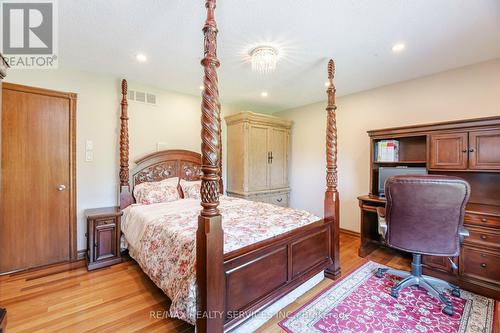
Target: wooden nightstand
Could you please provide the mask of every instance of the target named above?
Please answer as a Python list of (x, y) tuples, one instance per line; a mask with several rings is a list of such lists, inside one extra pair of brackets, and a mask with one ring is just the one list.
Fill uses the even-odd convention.
[(117, 207), (104, 207), (106, 208), (89, 209), (84, 212), (87, 219), (88, 232), (87, 233), (87, 266), (88, 270), (92, 270), (113, 265), (122, 261), (120, 254), (120, 238), (121, 230), (120, 225), (123, 212)]

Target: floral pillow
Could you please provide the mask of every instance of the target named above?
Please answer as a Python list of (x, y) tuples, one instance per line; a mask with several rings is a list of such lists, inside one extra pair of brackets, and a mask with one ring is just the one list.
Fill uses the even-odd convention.
[(135, 186), (134, 191), (134, 197), (136, 198), (136, 202), (145, 205), (164, 202), (169, 202), (174, 201), (180, 199), (178, 188), (178, 177), (175, 177), (156, 182), (145, 182)]
[(200, 192), (201, 188), (201, 181), (188, 181), (181, 179), (180, 181), (180, 185), (185, 198), (201, 199), (201, 196)]

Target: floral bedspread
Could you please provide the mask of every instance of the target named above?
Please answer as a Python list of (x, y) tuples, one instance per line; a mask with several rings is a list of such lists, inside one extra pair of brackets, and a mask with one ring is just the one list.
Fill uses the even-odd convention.
[[(182, 199), (172, 202), (150, 205), (134, 205), (126, 209), (122, 223), (122, 230), (128, 243), (129, 253), (136, 260), (143, 270), (158, 287), (162, 289), (171, 300), (170, 315), (194, 324), (196, 315), (196, 287), (195, 264), (196, 250), (195, 241), (200, 204), (198, 200), (192, 199)], [(221, 196), (219, 209), (221, 213), (224, 232), (224, 252), (227, 253), (257, 242), (273, 237), (299, 227), (319, 220), (319, 217), (304, 211), (229, 197)]]

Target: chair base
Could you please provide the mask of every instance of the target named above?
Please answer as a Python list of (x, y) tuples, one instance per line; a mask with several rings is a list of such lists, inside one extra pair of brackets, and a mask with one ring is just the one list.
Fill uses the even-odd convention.
[(391, 296), (395, 298), (399, 297), (399, 292), (404, 288), (416, 285), (425, 289), (433, 296), (439, 299), (444, 305), (442, 312), (450, 316), (453, 316), (453, 306), (450, 300), (444, 296), (444, 293), (439, 292), (437, 288), (450, 288), (453, 296), (460, 297), (460, 290), (458, 286), (449, 283), (443, 280), (428, 276), (422, 274), (421, 254), (413, 254), (412, 271), (408, 272), (394, 269), (384, 268), (379, 268), (375, 274), (376, 277), (381, 278), (386, 273), (403, 278), (400, 282), (391, 288)]

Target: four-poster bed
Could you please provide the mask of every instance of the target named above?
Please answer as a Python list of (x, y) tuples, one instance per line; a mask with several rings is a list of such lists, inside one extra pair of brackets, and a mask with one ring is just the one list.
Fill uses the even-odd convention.
[[(332, 60), (328, 63), (328, 90), (326, 152), (326, 176), (327, 186), (324, 199), (324, 218), (320, 219), (308, 213), (261, 203), (241, 203), (239, 199), (222, 197), (221, 160), (221, 116), (219, 98), (217, 71), (219, 64), (216, 53), (217, 28), (214, 15), (215, 0), (206, 0), (207, 18), (203, 29), (205, 54), (202, 63), (204, 70), (204, 88), (202, 96), (201, 135), (201, 154), (184, 150), (167, 150), (151, 154), (138, 160), (134, 169), (129, 173), (129, 150), (127, 100), (127, 82), (122, 80), (122, 89), (120, 144), (120, 207), (131, 217), (134, 210), (145, 209), (134, 205), (133, 189), (141, 183), (161, 181), (175, 177), (189, 181), (201, 180), (200, 194), (202, 210), (197, 209), (196, 240), (183, 238), (183, 250), (191, 247), (196, 263), (192, 268), (196, 278), (196, 322), (197, 332), (221, 332), (235, 327), (246, 317), (277, 300), (320, 272), (324, 271), (327, 277), (335, 279), (340, 275), (339, 258), (339, 197), (337, 189), (337, 136), (335, 114), (334, 64)], [(141, 255), (136, 247), (133, 257), (158, 286), (165, 277), (157, 272), (157, 266), (164, 267), (158, 255), (149, 253)], [(158, 237), (163, 233), (166, 238), (182, 224), (183, 228), (194, 215), (191, 207), (182, 211), (186, 220), (179, 222), (174, 218), (164, 217), (150, 233)], [(239, 236), (235, 230), (251, 229), (253, 219), (269, 229), (280, 229), (272, 234), (252, 235), (250, 230), (243, 238), (248, 238), (237, 246), (230, 242)], [(157, 247), (158, 239), (134, 239), (133, 244), (149, 244), (148, 250)], [(230, 209), (241, 210), (243, 205), (248, 208), (245, 212), (236, 214)], [(148, 267), (148, 260), (157, 260), (156, 267)], [(133, 233), (124, 231), (125, 237), (134, 238)], [(162, 249), (162, 255), (168, 255), (170, 250)], [(224, 215), (224, 229), (221, 221)], [(170, 210), (173, 203), (168, 203)], [(145, 222), (143, 229), (148, 227)], [(253, 233), (263, 233), (259, 230)]]

